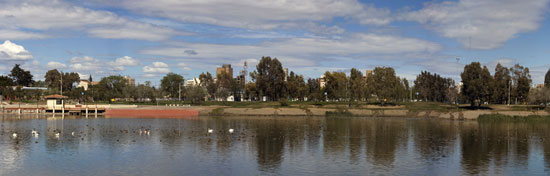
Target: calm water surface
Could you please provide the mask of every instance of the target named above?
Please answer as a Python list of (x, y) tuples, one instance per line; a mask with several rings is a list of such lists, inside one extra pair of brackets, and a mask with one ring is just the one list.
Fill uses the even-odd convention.
[[(73, 119), (3, 116), (0, 121), (0, 175), (550, 175), (550, 123), (486, 123), (471, 121), (458, 121), (394, 118), (331, 118), (309, 117), (239, 117), (180, 119), (127, 119), (109, 118)], [(139, 134), (140, 129), (151, 129), (150, 135)], [(37, 138), (30, 133), (33, 128), (41, 134)], [(62, 131), (58, 137), (54, 134), (56, 129)], [(215, 130), (211, 135), (206, 132), (210, 128)], [(227, 131), (231, 128), (235, 129), (234, 134)], [(14, 132), (18, 134), (16, 138), (12, 136)]]

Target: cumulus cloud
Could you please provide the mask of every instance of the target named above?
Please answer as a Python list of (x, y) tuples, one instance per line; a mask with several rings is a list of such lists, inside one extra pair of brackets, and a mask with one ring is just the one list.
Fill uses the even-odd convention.
[[(8, 30), (18, 38), (22, 39), (31, 38), (42, 38), (47, 37), (42, 34), (22, 32), (21, 29), (30, 29), (42, 31), (61, 29), (69, 29), (86, 31), (92, 36), (104, 38), (129, 39), (149, 40), (153, 41), (166, 39), (174, 35), (178, 35), (178, 32), (168, 28), (135, 21), (121, 17), (116, 14), (111, 12), (80, 7), (72, 4), (61, 1), (39, 1), (30, 2), (22, 1), (12, 1), (3, 3), (0, 9), (0, 29)], [(2, 38), (3, 34), (0, 34), (0, 38)]]
[(32, 54), (23, 47), (23, 46), (15, 44), (8, 40), (7, 40), (2, 44), (0, 46), (0, 60), (7, 61), (23, 61), (28, 60), (33, 58)]
[(46, 67), (49, 69), (62, 69), (67, 67), (67, 65), (59, 62), (51, 61), (47, 63)]
[(157, 76), (161, 74), (165, 74), (170, 73), (171, 69), (170, 71), (169, 65), (163, 62), (153, 62), (152, 65), (144, 66), (142, 70), (143, 73), (145, 73), (144, 76), (147, 77), (153, 77)]
[(362, 24), (375, 25), (385, 25), (391, 23), (390, 11), (385, 9), (379, 9), (371, 5), (367, 5), (354, 0), (292, 0), (284, 1), (262, 0), (242, 0), (238, 1), (230, 0), (181, 1), (161, 0), (143, 0), (139, 1), (125, 0), (113, 2), (107, 1), (102, 3), (113, 5), (131, 10), (134, 12), (152, 16), (164, 17), (184, 22), (200, 23), (231, 27), (254, 29), (267, 29), (282, 28), (290, 26), (296, 26), (305, 22), (316, 22), (329, 21), (336, 17), (352, 18)]
[(136, 66), (140, 63), (137, 60), (132, 58), (133, 57), (128, 56), (125, 56), (118, 58), (114, 61), (109, 62), (109, 64), (112, 68), (113, 66), (113, 70), (120, 71), (121, 71), (125, 70), (125, 66)]
[(538, 29), (549, 7), (549, 0), (531, 0), (527, 1), (507, 0), (460, 0), (458, 1), (446, 1), (439, 3), (428, 3), (423, 9), (406, 13), (401, 16), (401, 19), (419, 22), (422, 24), (446, 37), (457, 39), (465, 48), (480, 49), (491, 49), (500, 47), (507, 41), (515, 37), (520, 33), (529, 32)]
[(70, 68), (74, 71), (78, 72), (87, 71), (97, 71), (104, 70), (105, 66), (106, 65), (99, 60), (98, 59), (87, 56), (82, 56), (84, 57), (74, 57), (70, 59), (70, 64), (71, 62)]

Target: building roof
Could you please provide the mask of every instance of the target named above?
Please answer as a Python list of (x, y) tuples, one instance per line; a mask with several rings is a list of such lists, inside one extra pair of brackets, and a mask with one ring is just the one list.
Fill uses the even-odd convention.
[(66, 99), (69, 97), (60, 95), (57, 94), (53, 94), (55, 95), (49, 95), (44, 97), (44, 98), (49, 99)]

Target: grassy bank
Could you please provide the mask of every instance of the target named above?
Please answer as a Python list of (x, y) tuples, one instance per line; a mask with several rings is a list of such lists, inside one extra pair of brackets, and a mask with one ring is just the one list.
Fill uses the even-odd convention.
[(525, 116), (514, 116), (499, 114), (487, 114), (485, 115), (480, 115), (478, 119), (478, 121), (485, 122), (550, 122), (550, 116), (533, 115)]

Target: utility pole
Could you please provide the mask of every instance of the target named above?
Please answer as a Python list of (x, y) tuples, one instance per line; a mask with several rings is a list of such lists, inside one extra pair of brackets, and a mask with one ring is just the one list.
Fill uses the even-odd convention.
[(63, 72), (59, 72), (61, 73), (60, 80), (60, 84), (61, 82), (60, 87), (60, 94), (62, 97), (63, 93)]
[(508, 100), (507, 105), (510, 106), (511, 96), (511, 80), (508, 80), (509, 84), (508, 86), (509, 90), (508, 95)]
[(179, 92), (178, 90), (179, 96), (179, 101), (181, 101), (181, 84), (182, 84), (180, 81), (179, 86)]

